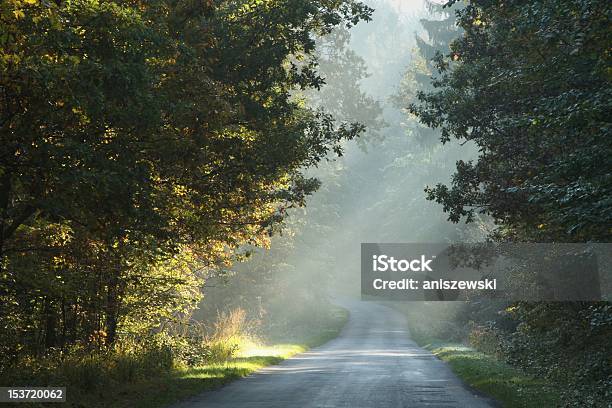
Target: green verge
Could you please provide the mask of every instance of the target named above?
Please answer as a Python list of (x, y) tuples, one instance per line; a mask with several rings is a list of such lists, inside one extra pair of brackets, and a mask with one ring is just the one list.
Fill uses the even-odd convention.
[(265, 366), (277, 364), (294, 355), (320, 345), (336, 337), (341, 331), (348, 319), (348, 311), (341, 308), (335, 308), (329, 319), (322, 322), (316, 327), (308, 327), (309, 334), (299, 338), (275, 338), (275, 343), (270, 346), (258, 346), (248, 350), (248, 356), (235, 358), (223, 363), (212, 364), (178, 370), (166, 375), (149, 379), (148, 381), (125, 385), (113, 390), (106, 395), (105, 401), (94, 401), (87, 397), (87, 402), (81, 400), (82, 406), (124, 408), (122, 407), (151, 408), (164, 407), (176, 402), (198, 394), (204, 391), (216, 389), (232, 381), (248, 375)]
[[(14, 383), (26, 383), (43, 386), (66, 386), (68, 402), (61, 406), (79, 408), (161, 408), (206, 391), (216, 389), (239, 378), (244, 377), (265, 366), (276, 364), (296, 354), (320, 345), (338, 336), (348, 319), (349, 314), (347, 310), (337, 307), (333, 307), (323, 313), (311, 315), (312, 319), (306, 321), (296, 320), (288, 333), (281, 334), (277, 333), (262, 344), (244, 341), (238, 356), (224, 362), (214, 363), (193, 367), (175, 368), (170, 371), (152, 372), (147, 376), (133, 381), (118, 381), (110, 376), (95, 359), (92, 364), (79, 367), (74, 377), (79, 377), (79, 384), (92, 382), (98, 385), (85, 388), (81, 385), (69, 383), (57, 383), (53, 380), (48, 380), (46, 375), (37, 372), (20, 374), (22, 378)], [(12, 405), (21, 408), (55, 407), (57, 403), (21, 403)], [(14, 380), (5, 380), (10, 384)]]
[(432, 352), (435, 356), (448, 363), (453, 372), (466, 383), (473, 388), (497, 400), (503, 407), (512, 408), (538, 408), (559, 406), (560, 402), (559, 388), (544, 379), (531, 376), (523, 371), (493, 357), (461, 344), (445, 342), (438, 339), (415, 336), (413, 338), (419, 345)]

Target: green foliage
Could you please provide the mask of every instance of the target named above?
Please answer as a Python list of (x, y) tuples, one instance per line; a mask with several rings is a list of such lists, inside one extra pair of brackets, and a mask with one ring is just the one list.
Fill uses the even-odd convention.
[(410, 107), (425, 125), (440, 129), (443, 143), (453, 138), (476, 143), (480, 150), (478, 160), (471, 162), (460, 161), (450, 186), (441, 185), (429, 190), (429, 198), (443, 204), (451, 220), (456, 222), (463, 216), (470, 222), (476, 211), (492, 215), (511, 234), (520, 231), (523, 239), (572, 241), (591, 240), (609, 241), (611, 183), (609, 160), (611, 145), (609, 116), (610, 104), (610, 56), (607, 50), (612, 34), (609, 24), (610, 7), (608, 1), (563, 1), (498, 3), (474, 1), (458, 12), (458, 24), (464, 31), (463, 36), (452, 44), (450, 53), (436, 58), (441, 77), (433, 83), (437, 90), (419, 94), (420, 103)]
[(317, 106), (323, 108), (338, 120), (349, 122), (358, 122), (366, 126), (366, 131), (356, 142), (365, 150), (368, 144), (382, 140), (381, 130), (387, 125), (382, 118), (383, 110), (380, 102), (363, 90), (362, 82), (371, 75), (363, 58), (350, 46), (351, 36), (351, 31), (345, 28), (339, 28), (317, 39), (318, 71), (319, 75), (324, 79), (326, 85), (318, 90), (312, 90), (304, 95), (309, 106)]
[[(276, 337), (280, 335), (286, 337), (294, 331), (301, 338), (304, 328), (318, 325), (319, 321), (328, 318), (325, 311), (329, 306), (329, 286), (320, 283), (335, 280), (336, 275), (329, 265), (337, 258), (334, 247), (325, 241), (335, 236), (338, 240), (344, 239), (341, 229), (335, 230), (346, 213), (339, 202), (343, 197), (341, 181), (349, 181), (353, 178), (344, 173), (346, 158), (342, 157), (336, 160), (323, 162), (314, 169), (308, 171), (308, 175), (322, 178), (323, 182), (316, 195), (309, 197), (307, 207), (290, 209), (278, 235), (271, 238), (267, 248), (244, 247), (247, 253), (242, 262), (236, 263), (219, 275), (211, 277), (203, 289), (204, 297), (194, 315), (198, 320), (208, 321), (219, 312), (241, 307), (249, 313), (249, 317), (260, 322), (258, 333), (262, 338)], [(328, 34), (316, 38), (317, 72), (326, 82), (321, 89), (313, 89), (297, 92), (294, 98), (307, 106), (324, 109), (341, 122), (359, 121), (368, 128), (360, 137), (358, 143), (359, 148), (374, 146), (382, 137), (383, 130), (382, 109), (381, 104), (365, 91), (363, 84), (369, 74), (364, 60), (351, 46), (353, 31), (343, 27), (338, 27)], [(353, 143), (342, 142), (347, 149), (356, 148)]]
[(531, 408), (560, 406), (559, 394), (559, 389), (545, 379), (533, 377), (490, 356), (459, 344), (453, 344), (433, 342), (426, 346), (437, 356), (448, 363), (456, 374), (469, 385), (501, 402), (502, 407)]
[[(490, 215), (498, 226), (491, 238), (502, 240), (546, 242), (606, 242), (610, 240), (612, 192), (609, 159), (612, 148), (610, 134), (610, 61), (609, 46), (612, 34), (609, 23), (610, 3), (602, 1), (491, 2), (474, 0), (457, 12), (457, 24), (464, 32), (450, 47), (450, 51), (433, 57), (438, 72), (431, 89), (423, 89), (409, 109), (423, 124), (439, 130), (443, 144), (455, 139), (478, 147), (478, 158), (459, 161), (451, 181), (427, 189), (428, 198), (441, 204), (452, 222), (473, 221), (478, 214)], [(495, 316), (483, 314), (464, 318), (477, 322), (471, 335), (472, 344), (487, 352), (504, 358), (514, 364), (553, 379), (564, 386), (563, 403), (572, 406), (607, 406), (610, 400), (610, 352), (608, 343), (610, 310), (607, 304), (581, 303), (520, 303), (500, 312)]]
[(609, 339), (612, 334), (612, 319), (611, 306), (607, 303), (585, 303), (575, 302), (568, 304), (520, 304), (511, 308), (510, 313), (520, 324), (511, 335), (501, 337), (500, 347), (509, 362), (529, 369), (535, 372), (542, 373), (562, 384), (571, 384), (563, 393), (564, 400), (573, 406), (584, 406), (605, 407), (612, 399), (610, 392), (610, 374), (612, 370), (612, 359), (610, 358)]
[(316, 36), (369, 19), (372, 10), (357, 1), (165, 1), (135, 2), (82, 0), (58, 2), (12, 0), (1, 5), (2, 28), (0, 62), (0, 348), (3, 364), (19, 364), (22, 357), (76, 344), (101, 349), (112, 346), (119, 337), (140, 336), (187, 319), (200, 298), (199, 288), (213, 267), (230, 263), (242, 244), (264, 245), (289, 208), (301, 206), (320, 183), (304, 175), (304, 169), (317, 164), (331, 153), (342, 154), (342, 142), (363, 132), (363, 125), (336, 120), (326, 111), (309, 109), (290, 96), (295, 91), (321, 87), (324, 81), (317, 73)]
[[(426, 1), (426, 5), (429, 12), (429, 17), (418, 20), (425, 31), (426, 35), (415, 35), (416, 49), (412, 56), (413, 60), (402, 79), (399, 88), (393, 98), (394, 104), (400, 108), (404, 108), (410, 104), (418, 102), (418, 94), (424, 92), (429, 92), (433, 90), (432, 81), (438, 77), (434, 58), (439, 54), (449, 54), (451, 42), (459, 36), (460, 31), (456, 24), (455, 12), (458, 7), (446, 7), (442, 4)], [(419, 143), (430, 148), (435, 148), (434, 144), (439, 136), (437, 131), (422, 124), (411, 115), (409, 123), (409, 129)]]
[[(162, 333), (141, 339), (123, 340), (120, 346), (112, 350), (98, 351), (76, 348), (65, 352), (48, 354), (45, 358), (30, 359), (29, 364), (18, 367), (0, 376), (0, 385), (60, 385), (69, 387), (67, 407), (162, 407), (210, 389), (214, 389), (238, 378), (245, 376), (266, 365), (277, 364), (295, 354), (321, 344), (338, 335), (348, 318), (347, 310), (334, 308), (325, 312), (324, 317), (314, 326), (311, 321), (295, 322), (304, 325), (304, 337), (276, 338), (278, 343), (270, 346), (243, 341), (253, 333), (236, 331), (245, 329), (244, 313), (239, 311), (218, 318), (217, 325), (206, 334), (206, 342), (200, 343), (202, 331), (196, 330), (188, 336), (170, 336)], [(187, 348), (194, 355), (202, 351), (204, 357), (190, 365), (184, 358)], [(206, 352), (211, 348), (218, 350), (232, 350), (231, 354), (213, 356)], [(236, 354), (236, 335), (243, 338), (240, 347), (248, 347), (248, 354), (241, 350)], [(234, 339), (221, 340), (231, 332)]]

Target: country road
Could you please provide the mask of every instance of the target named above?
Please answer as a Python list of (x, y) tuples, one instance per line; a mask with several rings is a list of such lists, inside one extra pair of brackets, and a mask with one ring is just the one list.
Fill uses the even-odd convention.
[(410, 340), (404, 316), (391, 308), (375, 303), (354, 301), (342, 304), (351, 312), (349, 322), (338, 337), (322, 346), (284, 361), (278, 365), (265, 368), (253, 375), (235, 382), (218, 390), (204, 393), (180, 404), (174, 405), (175, 408), (225, 408), (252, 407), (256, 408), (323, 407), (375, 408), (392, 407), (436, 407), (441, 408), (462, 407), (477, 408), (494, 406), (491, 402), (467, 389), (445, 364)]

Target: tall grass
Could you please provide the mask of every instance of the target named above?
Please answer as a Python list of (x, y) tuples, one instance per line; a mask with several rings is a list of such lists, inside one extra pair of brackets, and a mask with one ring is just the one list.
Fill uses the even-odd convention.
[[(266, 365), (277, 363), (312, 346), (320, 344), (336, 336), (347, 319), (347, 311), (331, 308), (326, 311), (321, 310), (316, 319), (310, 317), (305, 321), (299, 319), (292, 322), (293, 330), (290, 337), (279, 337), (263, 346), (257, 335), (262, 331), (258, 321), (250, 319), (244, 310), (236, 309), (218, 313), (215, 319), (209, 325), (193, 324), (186, 327), (167, 327), (165, 331), (142, 337), (124, 337), (112, 348), (98, 350), (76, 345), (69, 350), (49, 352), (46, 356), (25, 359), (0, 373), (0, 386), (67, 386), (68, 407), (158, 408), (206, 390), (215, 388), (235, 379), (249, 374)], [(25, 408), (41, 405), (20, 404)]]
[(247, 313), (240, 308), (226, 312), (220, 312), (211, 328), (200, 324), (194, 324), (180, 335), (165, 332), (153, 333), (147, 336), (122, 338), (112, 347), (99, 349), (78, 344), (64, 350), (51, 350), (45, 355), (25, 358), (9, 367), (5, 367), (0, 374), (0, 386), (64, 385), (79, 393), (89, 393), (109, 388), (116, 384), (134, 383), (145, 380), (153, 376), (162, 376), (177, 370), (199, 365), (224, 362), (234, 357), (241, 347), (254, 341), (255, 324), (247, 319)]

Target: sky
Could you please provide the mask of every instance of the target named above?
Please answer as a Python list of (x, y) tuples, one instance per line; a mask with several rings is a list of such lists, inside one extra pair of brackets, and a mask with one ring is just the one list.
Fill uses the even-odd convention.
[(419, 9), (423, 7), (424, 1), (422, 0), (388, 0), (389, 3), (393, 5), (394, 8), (399, 12), (403, 14), (408, 13), (415, 9)]

